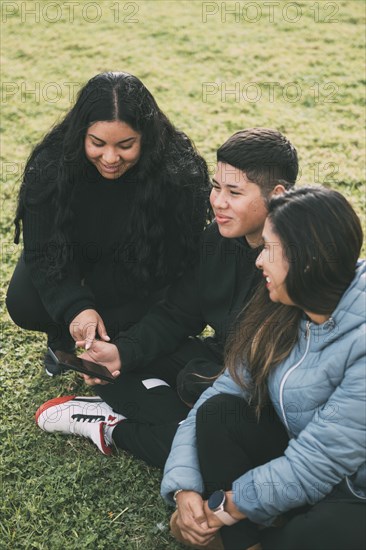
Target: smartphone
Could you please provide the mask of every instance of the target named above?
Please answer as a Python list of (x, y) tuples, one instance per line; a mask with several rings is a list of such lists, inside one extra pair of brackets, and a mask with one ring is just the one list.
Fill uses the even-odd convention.
[(50, 354), (54, 361), (62, 367), (76, 371), (111, 383), (114, 383), (116, 379), (112, 375), (108, 369), (103, 365), (99, 364), (80, 358), (75, 355), (61, 351), (54, 351), (48, 348)]

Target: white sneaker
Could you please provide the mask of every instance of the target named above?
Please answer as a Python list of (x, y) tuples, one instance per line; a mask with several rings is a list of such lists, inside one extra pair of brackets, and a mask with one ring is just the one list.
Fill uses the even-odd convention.
[(46, 402), (38, 408), (35, 418), (37, 424), (43, 431), (78, 435), (91, 439), (103, 454), (108, 455), (112, 454), (112, 446), (106, 444), (104, 433), (104, 427), (113, 427), (126, 418), (122, 415), (117, 413), (99, 397), (89, 397), (65, 396), (52, 399)]

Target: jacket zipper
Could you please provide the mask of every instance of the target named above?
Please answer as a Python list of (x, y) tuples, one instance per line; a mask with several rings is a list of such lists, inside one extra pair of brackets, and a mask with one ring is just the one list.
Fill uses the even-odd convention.
[(357, 498), (361, 500), (366, 500), (366, 496), (364, 496), (357, 494), (354, 490), (351, 485), (351, 483), (348, 476), (346, 476), (346, 483), (348, 488), (353, 495)]
[(290, 432), (288, 423), (287, 421), (283, 403), (283, 392), (284, 386), (289, 376), (304, 360), (308, 352), (310, 344), (310, 325), (311, 325), (310, 321), (307, 321), (306, 326), (306, 333), (307, 345), (304, 353), (300, 360), (286, 372), (281, 381), (280, 386), (280, 406), (285, 425), (288, 432)]

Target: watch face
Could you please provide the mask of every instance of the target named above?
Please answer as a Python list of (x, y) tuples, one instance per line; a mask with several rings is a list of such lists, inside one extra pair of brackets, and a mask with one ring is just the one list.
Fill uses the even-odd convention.
[(209, 497), (208, 502), (208, 507), (213, 511), (214, 511), (221, 506), (220, 505), (224, 504), (225, 500), (225, 492), (222, 490), (217, 490)]

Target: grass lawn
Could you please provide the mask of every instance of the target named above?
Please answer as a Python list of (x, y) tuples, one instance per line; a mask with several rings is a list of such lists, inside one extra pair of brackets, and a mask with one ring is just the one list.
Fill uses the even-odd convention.
[[(107, 0), (70, 2), (41, 0), (36, 2), (3, 0), (1, 4), (2, 38), (2, 92), (1, 197), (2, 277), (1, 296), (3, 305), (7, 286), (20, 251), (13, 243), (12, 222), (21, 173), (30, 150), (56, 120), (66, 112), (79, 86), (96, 73), (106, 70), (126, 70), (141, 78), (175, 125), (188, 133), (214, 170), (216, 148), (236, 130), (252, 126), (274, 127), (284, 132), (297, 147), (301, 164), (300, 184), (324, 183), (340, 190), (349, 198), (364, 221), (364, 187), (361, 183), (364, 173), (364, 36), (365, 4), (362, 0), (275, 2), (222, 2), (137, 0), (132, 2)], [(102, 456), (92, 444), (79, 438), (47, 435), (36, 428), (33, 418), (35, 410), (44, 401), (57, 395), (87, 393), (80, 380), (71, 373), (53, 380), (44, 375), (42, 361), (46, 340), (42, 334), (25, 332), (14, 326), (3, 307), (2, 315), (1, 376), (2, 485), (0, 547), (8, 549), (48, 549), (174, 550), (180, 548), (170, 537), (168, 530), (169, 511), (159, 496), (160, 472), (122, 453), (109, 458)]]

